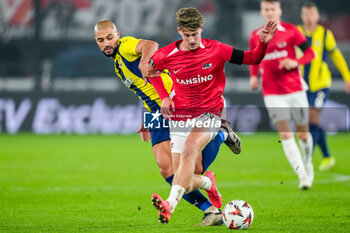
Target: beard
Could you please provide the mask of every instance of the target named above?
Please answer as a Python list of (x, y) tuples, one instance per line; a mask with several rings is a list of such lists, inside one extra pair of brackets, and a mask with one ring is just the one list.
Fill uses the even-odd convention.
[[(113, 48), (113, 52), (111, 53), (106, 53), (104, 50), (102, 51), (104, 55), (108, 57), (112, 57), (116, 55), (117, 51), (117, 47), (116, 47), (114, 48)], [(108, 48), (112, 48), (113, 47), (107, 47), (104, 49)]]

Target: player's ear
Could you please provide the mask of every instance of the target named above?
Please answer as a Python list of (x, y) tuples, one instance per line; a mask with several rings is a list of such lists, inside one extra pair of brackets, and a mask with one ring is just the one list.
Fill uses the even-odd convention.
[(120, 35), (120, 34), (119, 30), (116, 30), (117, 41), (118, 39), (119, 41)]
[(203, 31), (203, 26), (201, 26), (201, 34)]
[(182, 32), (180, 28), (178, 26), (177, 28), (177, 32), (181, 35), (182, 35)]

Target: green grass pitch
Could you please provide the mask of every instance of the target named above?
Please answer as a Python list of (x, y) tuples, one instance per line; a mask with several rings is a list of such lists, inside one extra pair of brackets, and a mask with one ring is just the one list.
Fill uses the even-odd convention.
[[(106, 136), (98, 135), (81, 136), (77, 135), (64, 135), (50, 136), (23, 134), (11, 136), (2, 134), (0, 138), (0, 232), (178, 232), (228, 232), (225, 226), (207, 227), (196, 227), (203, 216), (202, 212), (181, 200), (168, 225), (157, 223), (157, 212), (151, 204), (151, 195), (154, 191), (167, 198), (170, 188), (160, 175), (152, 154), (151, 145), (141, 142), (138, 135), (123, 136), (117, 135)], [(284, 155), (276, 133), (266, 134), (242, 135), (243, 149), (241, 155), (234, 155), (223, 145), (215, 162), (210, 168), (216, 173), (218, 186), (225, 204), (231, 200), (243, 199), (252, 205), (255, 215), (253, 224), (247, 231), (256, 232), (350, 232), (350, 134), (340, 134), (328, 137), (331, 151), (336, 156), (336, 166), (329, 172), (316, 172), (313, 189), (306, 191), (299, 191), (297, 179)], [(320, 152), (316, 151), (314, 158), (315, 169), (319, 165), (321, 157)]]

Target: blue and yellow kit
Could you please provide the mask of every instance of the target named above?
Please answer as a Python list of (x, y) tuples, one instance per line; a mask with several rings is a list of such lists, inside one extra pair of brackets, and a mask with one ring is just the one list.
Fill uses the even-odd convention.
[[(136, 54), (136, 46), (140, 40), (133, 37), (127, 36), (129, 37), (123, 37), (118, 40), (117, 51), (116, 55), (114, 59), (115, 63), (115, 71), (117, 75), (128, 88), (132, 91), (143, 101), (145, 108), (149, 111), (156, 111), (160, 108), (161, 104), (161, 100), (157, 92), (153, 86), (148, 82), (145, 86), (142, 76), (141, 72), (139, 69), (139, 65), (141, 58), (141, 54)], [(166, 72), (161, 74), (162, 79), (166, 90), (170, 93), (172, 86), (172, 81), (169, 75)]]
[(320, 90), (329, 88), (331, 85), (331, 74), (328, 66), (326, 62), (328, 53), (330, 55), (335, 65), (341, 74), (345, 81), (350, 81), (350, 75), (348, 67), (346, 62), (343, 56), (338, 48), (334, 37), (332, 32), (321, 25), (318, 25), (315, 31), (311, 33), (305, 31), (303, 27), (300, 24), (298, 27), (306, 37), (310, 44), (311, 44), (316, 56), (311, 63), (306, 65), (302, 66), (302, 70), (304, 75), (305, 80), (309, 86), (309, 92), (316, 92)]

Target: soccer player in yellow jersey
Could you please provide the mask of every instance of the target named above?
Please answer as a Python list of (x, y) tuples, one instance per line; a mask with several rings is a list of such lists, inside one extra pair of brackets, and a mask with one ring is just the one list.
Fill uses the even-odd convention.
[[(161, 100), (152, 84), (146, 79), (158, 76), (154, 69), (150, 67), (148, 61), (158, 48), (158, 44), (152, 41), (134, 38), (129, 36), (125, 37), (121, 37), (113, 22), (106, 20), (102, 20), (96, 24), (94, 29), (95, 39), (101, 51), (108, 57), (112, 58), (115, 63), (115, 72), (122, 82), (142, 100), (146, 109), (152, 112), (160, 112)], [(138, 131), (145, 142), (151, 139), (153, 152), (161, 174), (171, 186), (174, 175), (171, 155), (169, 129), (167, 128), (146, 130), (141, 126)], [(196, 162), (195, 174), (201, 174), (205, 172), (209, 166), (215, 159), (221, 144), (226, 141), (227, 137), (231, 137), (233, 130), (226, 125), (212, 141), (203, 149), (202, 154)], [(185, 200), (204, 211), (204, 218), (200, 225), (206, 226), (222, 224), (221, 215), (221, 211), (213, 206), (211, 202), (200, 193), (197, 189), (196, 191), (186, 194)], [(166, 90), (170, 93), (172, 86), (172, 81), (167, 73), (162, 73), (161, 76)]]
[(331, 75), (326, 61), (328, 53), (345, 81), (345, 89), (347, 93), (350, 93), (350, 73), (346, 62), (341, 52), (337, 47), (335, 39), (331, 31), (323, 26), (318, 24), (320, 17), (317, 6), (312, 2), (305, 2), (302, 7), (301, 16), (303, 24), (298, 26), (300, 30), (304, 33), (310, 43), (316, 55), (313, 61), (303, 67), (304, 77), (309, 86), (309, 89), (307, 93), (310, 107), (310, 130), (312, 133), (314, 145), (318, 144), (322, 151), (324, 157), (319, 167), (319, 170), (324, 171), (329, 169), (335, 165), (335, 158), (330, 154), (326, 140), (326, 135), (320, 125), (319, 115), (324, 103), (328, 97), (331, 84)]

